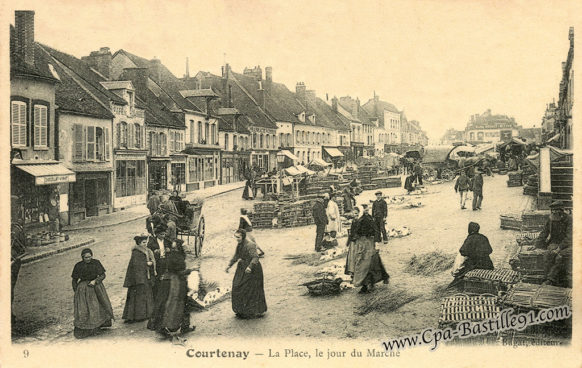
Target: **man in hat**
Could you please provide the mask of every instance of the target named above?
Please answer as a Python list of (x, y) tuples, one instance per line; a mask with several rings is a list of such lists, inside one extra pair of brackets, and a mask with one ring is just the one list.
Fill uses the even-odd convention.
[(413, 170), (416, 180), (417, 181), (419, 185), (423, 185), (423, 170), (418, 160), (415, 160), (414, 167), (413, 165)]
[(159, 282), (167, 267), (166, 258), (166, 253), (170, 251), (172, 244), (166, 238), (167, 227), (164, 223), (160, 223), (154, 228), (155, 237), (150, 237), (148, 242), (147, 247), (153, 251), (155, 260), (157, 277), (153, 284), (152, 288), (155, 296)]
[(479, 168), (475, 168), (475, 173), (472, 182), (473, 199), (472, 206), (473, 211), (481, 209), (481, 205), (483, 197), (483, 177)]
[(326, 225), (327, 225), (328, 221), (326, 210), (326, 205), (324, 202), (324, 196), (316, 199), (312, 209), (312, 213), (316, 227), (315, 250), (317, 252), (321, 251), (321, 243), (323, 239)]
[(388, 213), (387, 204), (383, 197), (381, 191), (377, 191), (375, 194), (377, 199), (373, 202), (372, 211), (372, 216), (378, 229), (378, 236), (376, 240), (378, 242), (383, 240), (383, 244), (387, 244), (388, 240), (385, 225)]
[(567, 286), (569, 283), (567, 279), (568, 272), (571, 272), (572, 262), (572, 218), (565, 210), (563, 201), (554, 201), (550, 206), (551, 212), (550, 217), (546, 223), (536, 242), (536, 247), (547, 250), (544, 256), (545, 266), (545, 277), (544, 284), (560, 286)]

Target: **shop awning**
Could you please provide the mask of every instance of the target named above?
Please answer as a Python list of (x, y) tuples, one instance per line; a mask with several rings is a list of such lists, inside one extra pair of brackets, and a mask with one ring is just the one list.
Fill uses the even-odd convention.
[(304, 173), (310, 175), (316, 174), (315, 173), (315, 172), (306, 168), (305, 167), (301, 165), (297, 165), (296, 168), (300, 173)]
[(284, 170), (287, 175), (294, 176), (300, 175), (301, 173), (297, 168), (293, 167), (289, 167), (285, 169)]
[(325, 161), (319, 158), (314, 158), (309, 164), (309, 165), (313, 165), (323, 167), (327, 167), (332, 165), (332, 164)]
[(345, 156), (336, 148), (330, 147), (323, 147), (323, 148), (329, 155), (330, 156), (335, 158), (336, 157), (341, 157)]
[(76, 181), (75, 173), (61, 164), (32, 164), (30, 165), (16, 165), (17, 168), (35, 177), (35, 185), (48, 185), (61, 183), (74, 182)]
[(289, 151), (287, 150), (282, 150), (276, 154), (279, 156), (285, 156), (291, 159), (292, 160), (299, 161), (299, 158)]

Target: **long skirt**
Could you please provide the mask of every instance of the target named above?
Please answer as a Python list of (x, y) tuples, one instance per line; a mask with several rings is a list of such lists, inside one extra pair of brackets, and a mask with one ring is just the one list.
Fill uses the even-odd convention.
[(165, 274), (159, 285), (155, 298), (153, 314), (148, 324), (147, 328), (162, 333), (176, 332), (179, 328), (188, 328), (190, 323), (188, 311), (186, 309), (187, 287), (187, 281), (183, 276), (171, 273)]
[(142, 321), (151, 317), (154, 309), (154, 302), (151, 282), (147, 283), (128, 287), (126, 302), (122, 318), (128, 321)]
[(83, 338), (94, 334), (100, 327), (111, 327), (111, 321), (114, 317), (112, 307), (105, 288), (103, 284), (99, 283), (94, 286), (89, 286), (87, 281), (81, 281), (77, 286), (74, 297), (74, 334), (76, 338)]
[(232, 290), (232, 308), (235, 314), (245, 317), (253, 317), (265, 313), (267, 310), (264, 289), (263, 271), (260, 263), (255, 264), (252, 268), (251, 273), (245, 273), (245, 269), (249, 266), (249, 261), (239, 260), (233, 281)]
[(356, 263), (356, 253), (355, 249), (356, 247), (356, 243), (352, 241), (350, 241), (348, 246), (348, 250), (346, 260), (345, 270), (345, 274), (349, 275), (353, 275), (355, 271)]
[(381, 260), (377, 250), (373, 256), (372, 256), (370, 268), (366, 277), (363, 283), (365, 285), (372, 285), (381, 281), (388, 283), (389, 276), (384, 267)]
[(246, 184), (244, 189), (243, 192), (242, 198), (246, 200), (253, 200), (256, 195), (256, 194), (252, 187), (248, 184)]
[(353, 285), (357, 287), (368, 283), (369, 279), (367, 277), (370, 272), (376, 273), (381, 267), (383, 270), (379, 257), (375, 248), (374, 237), (360, 237), (353, 245), (353, 250), (355, 259), (353, 281)]

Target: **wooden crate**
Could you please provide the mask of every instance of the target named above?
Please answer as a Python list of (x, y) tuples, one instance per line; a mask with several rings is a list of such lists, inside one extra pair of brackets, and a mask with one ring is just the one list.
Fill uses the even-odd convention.
[(517, 214), (506, 214), (504, 215), (500, 215), (500, 227), (503, 229), (521, 230), (522, 225), (522, 221), (519, 215)]
[(500, 292), (505, 291), (513, 284), (517, 283), (520, 277), (518, 272), (508, 269), (501, 269), (487, 270), (480, 269), (469, 271), (463, 278), (463, 288), (465, 293), (486, 294), (491, 294), (496, 295)]
[(493, 319), (498, 317), (501, 310), (498, 304), (498, 298), (493, 295), (482, 295), (472, 296), (461, 294), (454, 296), (443, 298), (440, 309), (439, 328), (452, 327), (454, 328), (459, 322), (468, 320), (473, 321), (480, 321), (488, 319)]

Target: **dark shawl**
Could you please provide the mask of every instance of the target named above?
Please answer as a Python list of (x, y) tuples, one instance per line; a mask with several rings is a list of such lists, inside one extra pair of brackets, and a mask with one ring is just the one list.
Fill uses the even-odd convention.
[(71, 276), (74, 280), (89, 281), (95, 280), (99, 276), (105, 274), (105, 270), (99, 260), (93, 259), (88, 263), (81, 261), (75, 265)]

